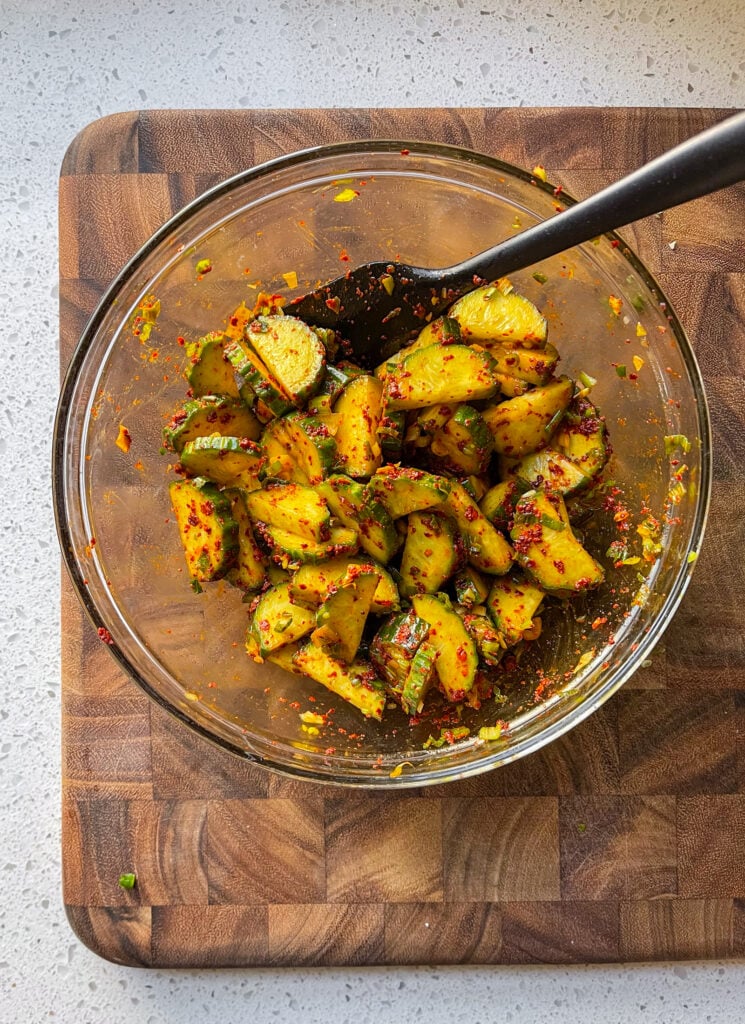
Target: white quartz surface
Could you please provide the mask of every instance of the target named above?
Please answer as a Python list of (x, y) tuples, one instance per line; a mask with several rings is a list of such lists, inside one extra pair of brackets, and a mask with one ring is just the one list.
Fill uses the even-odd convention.
[(84, 125), (103, 114), (140, 107), (527, 105), (650, 105), (745, 106), (745, 7), (742, 0), (565, 0), (440, 0), (436, 3), (394, 0), (260, 0), (227, 4), (220, 0), (0, 0), (0, 325), (1, 337), (0, 452), (5, 483), (0, 504), (4, 577), (0, 611), (0, 654), (4, 695), (0, 713), (0, 1024), (48, 1021), (153, 1024), (210, 1020), (241, 1021), (468, 1022), (667, 1022), (742, 1021), (745, 1002), (745, 966), (719, 964), (585, 968), (146, 972), (111, 966), (84, 949), (68, 929), (61, 903), (59, 832), (59, 716), (58, 559), (49, 488), (50, 440), (57, 390), (57, 175), (65, 147)]

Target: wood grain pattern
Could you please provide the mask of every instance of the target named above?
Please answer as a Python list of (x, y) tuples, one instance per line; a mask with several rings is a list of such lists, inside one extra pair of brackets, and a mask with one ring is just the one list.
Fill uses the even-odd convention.
[[(620, 694), (574, 731), (530, 758), (474, 779), (400, 795), (348, 793), (266, 773), (203, 742), (152, 704), (121, 672), (88, 625), (66, 579), (62, 579), (63, 825), (64, 897), (72, 927), (88, 946), (117, 963), (163, 967), (345, 964), (574, 963), (745, 956), (745, 572), (733, 552), (745, 551), (745, 408), (741, 397), (745, 368), (745, 190), (741, 186), (629, 227), (624, 233), (667, 291), (689, 332), (706, 378), (715, 437), (714, 488), (709, 536), (690, 588), (661, 645)], [(107, 282), (160, 222), (213, 184), (261, 160), (324, 142), (367, 137), (434, 139), (473, 148), (528, 167), (540, 163), (572, 193), (586, 195), (728, 113), (708, 110), (354, 110), (152, 111), (117, 115), (92, 124), (67, 149), (60, 184), (60, 295), (62, 368)], [(127, 892), (116, 884), (122, 871), (136, 871), (137, 888)]]

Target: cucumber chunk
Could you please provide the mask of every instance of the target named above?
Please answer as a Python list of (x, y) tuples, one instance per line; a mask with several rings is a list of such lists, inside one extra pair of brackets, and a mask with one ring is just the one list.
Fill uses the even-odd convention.
[(360, 547), (380, 563), (387, 564), (400, 549), (402, 541), (389, 514), (370, 489), (342, 474), (336, 474), (317, 485), (317, 491), (324, 499), (332, 512), (342, 524), (358, 532)]
[(493, 361), (487, 353), (464, 346), (465, 345), (433, 345), (417, 350), (409, 355), (387, 375), (385, 383), (385, 399), (387, 407), (392, 410), (422, 408), (437, 403), (447, 403), (470, 402), (491, 397), (498, 390)]
[(430, 449), (438, 468), (459, 475), (481, 474), (487, 470), (493, 448), (493, 439), (488, 426), (479, 412), (467, 404), (461, 404), (456, 407), (452, 416), (435, 432)]
[(501, 634), (507, 646), (513, 646), (522, 640), (524, 633), (532, 628), (533, 621), (546, 595), (542, 587), (521, 576), (510, 575), (495, 581), (488, 596), (487, 603), (487, 610), (495, 626)]
[(357, 708), (367, 717), (381, 720), (386, 701), (385, 690), (369, 662), (359, 659), (348, 665), (332, 657), (322, 648), (312, 644), (308, 644), (300, 649), (294, 657), (294, 663), (303, 673), (324, 686)]
[(450, 483), (447, 479), (414, 468), (388, 465), (381, 468), (370, 481), (369, 487), (394, 519), (419, 511), (440, 505), (447, 497), (450, 491)]
[(252, 490), (259, 486), (258, 476), (264, 462), (261, 450), (255, 443), (245, 439), (234, 437), (227, 437), (215, 434), (207, 437), (199, 437), (186, 443), (181, 453), (180, 459), (183, 469), (193, 477), (205, 477), (219, 486), (236, 487)]
[(208, 395), (187, 402), (173, 417), (163, 430), (164, 444), (179, 454), (186, 443), (198, 437), (207, 436), (215, 433), (256, 441), (260, 436), (262, 427), (258, 419), (245, 403), (222, 395)]
[(253, 533), (253, 525), (246, 506), (246, 495), (237, 488), (223, 492), (230, 501), (232, 514), (237, 524), (238, 550), (235, 565), (228, 572), (227, 577), (230, 582), (245, 592), (260, 590), (266, 578), (266, 565)]
[(364, 375), (351, 380), (335, 403), (334, 414), (339, 419), (335, 435), (337, 464), (348, 476), (366, 479), (370, 477), (381, 464), (382, 452), (377, 434), (382, 414), (383, 385), (376, 377)]
[(289, 401), (299, 408), (317, 391), (323, 378), (326, 362), (326, 351), (321, 339), (308, 325), (295, 317), (284, 315), (257, 316), (247, 325), (244, 336), (245, 341), (256, 354)]
[(359, 548), (358, 536), (355, 531), (344, 527), (331, 527), (328, 541), (314, 542), (299, 534), (258, 521), (255, 523), (256, 531), (266, 547), (271, 553), (272, 559), (283, 568), (295, 567), (307, 563), (316, 564), (341, 554), (354, 554)]
[(545, 447), (551, 439), (551, 424), (556, 422), (571, 400), (574, 389), (573, 383), (569, 378), (563, 377), (519, 396), (491, 406), (484, 411), (483, 417), (492, 433), (494, 442), (494, 448), (498, 453), (518, 458)]
[(547, 334), (547, 322), (535, 306), (526, 298), (497, 284), (478, 288), (466, 294), (450, 308), (449, 315), (459, 322), (463, 338), (469, 342), (484, 341), (495, 341), (508, 342), (525, 347), (542, 348), (545, 343)]
[(223, 395), (238, 399), (239, 392), (232, 366), (226, 357), (223, 334), (217, 331), (211, 333), (186, 346), (188, 362), (186, 376), (194, 398), (209, 395)]
[(370, 657), (392, 695), (399, 700), (405, 686), (411, 664), (419, 647), (429, 634), (430, 626), (425, 620), (417, 615), (412, 608), (391, 617), (381, 626), (370, 644)]
[(604, 569), (584, 548), (573, 533), (563, 499), (560, 494), (531, 491), (523, 495), (516, 506), (513, 526), (511, 532), (517, 560), (529, 575), (547, 591), (563, 597), (598, 586), (604, 578)]
[(419, 593), (436, 593), (455, 570), (459, 561), (459, 554), (455, 531), (449, 521), (435, 512), (413, 512), (408, 516), (406, 541), (403, 553), (400, 572), (401, 580), (399, 587), (401, 594), (406, 597)]
[(311, 642), (324, 648), (330, 655), (350, 664), (356, 657), (379, 578), (372, 566), (350, 566), (342, 580), (332, 586), (316, 614), (316, 628), (311, 637)]
[(313, 606), (320, 604), (325, 598), (332, 586), (340, 581), (352, 566), (373, 566), (378, 576), (378, 582), (375, 590), (370, 611), (375, 614), (387, 614), (398, 610), (400, 602), (398, 590), (389, 572), (380, 563), (367, 561), (361, 556), (339, 555), (317, 565), (308, 564), (300, 566), (294, 574), (291, 580), (290, 592), (294, 600)]
[(445, 595), (417, 595), (412, 598), (413, 611), (429, 625), (428, 641), (435, 647), (437, 653), (435, 663), (440, 686), (447, 699), (456, 702), (462, 701), (473, 686), (478, 668), (478, 653), (460, 618)]
[(507, 572), (513, 560), (512, 549), (506, 540), (484, 516), (476, 502), (461, 483), (453, 481), (444, 508), (455, 522), (458, 529), (465, 540), (468, 560), (477, 568), (488, 574), (501, 575)]
[(315, 489), (294, 483), (269, 483), (259, 490), (254, 491), (247, 496), (246, 501), (249, 514), (254, 521), (262, 521), (271, 526), (296, 533), (315, 542), (328, 541), (330, 534), (330, 512), (321, 495)]
[(229, 498), (204, 479), (175, 481), (169, 485), (169, 495), (176, 518), (190, 576), (201, 583), (223, 577), (234, 563), (238, 552), (238, 525), (233, 517)]
[(267, 590), (259, 600), (247, 632), (249, 653), (258, 649), (259, 659), (288, 644), (294, 643), (311, 632), (315, 625), (315, 617), (310, 610), (301, 605), (294, 604), (291, 599), (288, 583), (282, 583)]

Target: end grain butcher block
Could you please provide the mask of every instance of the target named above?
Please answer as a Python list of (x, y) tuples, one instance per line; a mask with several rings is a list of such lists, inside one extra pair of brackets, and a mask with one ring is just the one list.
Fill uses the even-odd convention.
[[(63, 580), (63, 823), (64, 897), (73, 928), (92, 949), (117, 962), (154, 966), (582, 962), (739, 957), (745, 952), (745, 588), (745, 433), (742, 382), (745, 377), (745, 185), (635, 225), (626, 235), (667, 291), (692, 339), (706, 378), (715, 434), (714, 496), (708, 539), (684, 603), (651, 661), (602, 710), (557, 743), (524, 761), (467, 782), (397, 796), (336, 791), (282, 779), (234, 759), (191, 733), (150, 702), (117, 668)], [(322, 142), (369, 137), (430, 139), (463, 145), (529, 167), (541, 163), (568, 191), (582, 197), (728, 113), (703, 110), (431, 110), (159, 111), (117, 115), (95, 123), (76, 137), (65, 158), (60, 185), (62, 358), (64, 365), (102, 289), (143, 241), (175, 210), (219, 180), (262, 160)], [(136, 889), (119, 888), (119, 874), (136, 870)]]

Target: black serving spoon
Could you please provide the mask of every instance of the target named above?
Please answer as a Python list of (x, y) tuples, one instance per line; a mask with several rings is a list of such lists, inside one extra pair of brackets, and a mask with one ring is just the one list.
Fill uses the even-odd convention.
[(745, 113), (740, 113), (684, 142), (596, 194), (562, 211), (559, 215), (538, 224), (459, 264), (435, 270), (382, 261), (365, 264), (291, 303), (287, 311), (313, 325), (334, 328), (350, 342), (357, 358), (363, 359), (370, 353), (380, 354), (395, 338), (404, 340), (422, 328), (425, 318), (439, 315), (459, 297), (476, 286), (525, 267), (636, 220), (708, 194), (745, 179)]

